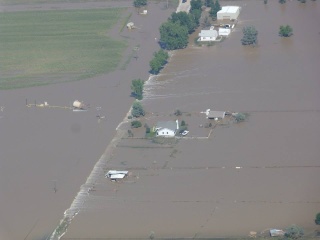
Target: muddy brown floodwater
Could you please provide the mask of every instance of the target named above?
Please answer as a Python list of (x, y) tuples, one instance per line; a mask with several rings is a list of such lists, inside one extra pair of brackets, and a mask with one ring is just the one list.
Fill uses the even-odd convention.
[[(81, 197), (81, 208), (69, 227), (64, 239), (116, 239), (163, 237), (172, 238), (187, 238), (245, 236), (251, 231), (260, 232), (269, 228), (284, 228), (292, 223), (302, 226), (308, 234), (315, 230), (314, 218), (320, 207), (319, 171), (320, 113), (319, 102), (320, 98), (319, 65), (320, 53), (319, 40), (320, 4), (312, 1), (302, 4), (297, 1), (288, 1), (284, 6), (270, 0), (266, 6), (262, 1), (251, 0), (220, 3), (240, 5), (242, 9), (238, 24), (228, 39), (211, 47), (197, 47), (190, 44), (188, 48), (174, 52), (170, 62), (158, 78), (152, 78), (147, 84), (143, 104), (148, 112), (155, 114), (147, 120), (156, 122), (156, 114), (173, 121), (174, 116), (169, 116), (176, 108), (181, 110), (190, 130), (189, 136), (202, 136), (205, 131), (199, 124), (208, 122), (200, 112), (208, 109), (248, 112), (250, 116), (246, 122), (216, 127), (210, 139), (181, 139), (176, 144), (166, 145), (156, 144), (141, 140), (124, 139), (106, 159), (109, 169), (128, 169), (130, 173), (124, 182), (112, 183), (102, 175), (96, 179), (93, 191)], [(135, 78), (147, 78), (148, 63), (153, 52), (159, 48), (153, 38), (159, 38), (158, 27), (174, 10), (163, 10), (164, 2), (148, 6), (150, 15), (143, 17), (133, 14), (131, 19), (142, 28), (137, 31), (124, 33), (130, 40), (130, 47), (125, 54), (130, 55), (132, 48), (140, 43), (139, 58), (130, 62), (125, 71), (119, 70), (113, 73), (85, 81), (19, 90), (1, 91), (0, 104), (5, 107), (0, 114), (0, 149), (1, 153), (0, 170), (0, 239), (40, 239), (49, 235), (63, 217), (63, 212), (69, 208), (81, 185), (85, 183), (93, 167), (116, 133), (115, 129), (126, 114), (132, 101), (129, 97), (131, 80)], [(30, 108), (25, 107), (25, 98), (55, 105), (65, 105), (77, 98), (91, 104), (89, 112), (75, 113), (64, 109)], [(259, 46), (255, 48), (241, 46), (242, 26), (255, 25), (259, 33)], [(282, 39), (277, 35), (280, 24), (290, 24), (295, 34), (289, 39)], [(107, 119), (98, 123), (96, 107), (101, 107), (100, 113)]]
[[(182, 139), (172, 145), (163, 145), (135, 139), (123, 139), (108, 160), (108, 169), (126, 169), (131, 172), (124, 182), (114, 183), (102, 176), (96, 181), (95, 190), (83, 199), (83, 207), (72, 222), (64, 239), (96, 239), (165, 238), (194, 238), (247, 236), (250, 231), (262, 232), (270, 228), (284, 228), (293, 224), (304, 227), (306, 234), (312, 234), (315, 229), (314, 218), (320, 208), (319, 165), (320, 119), (320, 83), (319, 79), (320, 37), (318, 24), (320, 20), (320, 3), (311, 1), (303, 5), (297, 1), (288, 1), (283, 5), (271, 0), (265, 6), (262, 1), (249, 1), (221, 2), (222, 5), (233, 4), (242, 6), (239, 22), (229, 38), (211, 47), (197, 47), (192, 45), (193, 37), (188, 48), (174, 52), (170, 62), (157, 78), (152, 78), (146, 85), (143, 103), (147, 111), (154, 114), (147, 120), (154, 121), (157, 115), (174, 121), (174, 116), (169, 116), (176, 108), (181, 110), (190, 130), (189, 136), (202, 136), (204, 129), (199, 127), (199, 117), (204, 125), (208, 121), (199, 113), (208, 109), (247, 112), (250, 117), (243, 123), (216, 127), (209, 139)], [(259, 45), (254, 48), (241, 46), (242, 27), (253, 24), (259, 32)], [(283, 39), (278, 36), (279, 25), (288, 24), (292, 26), (294, 34), (291, 38)]]
[[(166, 9), (164, 1), (149, 4), (148, 8), (153, 15), (141, 16), (131, 7), (123, 12), (123, 19), (132, 12), (131, 20), (140, 28), (130, 32), (126, 29), (119, 33), (123, 23), (122, 19), (110, 34), (116, 38), (128, 39), (128, 46), (118, 70), (112, 73), (96, 77), (92, 79), (76, 82), (24, 89), (0, 91), (0, 127), (0, 239), (15, 240), (46, 239), (52, 232), (63, 217), (64, 211), (69, 208), (81, 185), (85, 182), (93, 167), (115, 134), (115, 130), (126, 114), (133, 100), (130, 96), (130, 88), (131, 80), (137, 78), (148, 79), (149, 62), (153, 53), (160, 48), (154, 39), (159, 37), (158, 28), (174, 10), (173, 8)], [(73, 112), (67, 109), (26, 107), (26, 98), (32, 105), (36, 100), (37, 104), (46, 102), (50, 105), (63, 106), (68, 106), (76, 99), (89, 103), (91, 107), (88, 112)], [(44, 4), (38, 6), (34, 9), (32, 5), (6, 6), (1, 6), (1, 11), (6, 11), (62, 9), (66, 6), (57, 3), (53, 6)], [(68, 8), (109, 7), (123, 7), (132, 6), (132, 1), (112, 1), (106, 4), (99, 3), (85, 4), (68, 4)], [(141, 45), (137, 53), (138, 58), (128, 61), (136, 45)], [(99, 122), (97, 118), (98, 113), (107, 117)]]

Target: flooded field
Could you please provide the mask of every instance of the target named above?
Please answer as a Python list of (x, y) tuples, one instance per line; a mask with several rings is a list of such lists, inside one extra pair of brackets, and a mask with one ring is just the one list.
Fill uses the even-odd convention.
[[(0, 239), (15, 240), (46, 239), (52, 232), (63, 217), (64, 211), (69, 208), (81, 185), (85, 183), (94, 165), (104, 152), (107, 146), (115, 134), (115, 130), (126, 114), (133, 100), (130, 96), (130, 86), (131, 80), (136, 78), (147, 79), (148, 75), (149, 63), (153, 53), (160, 48), (154, 39), (159, 37), (158, 29), (161, 23), (166, 20), (174, 9), (166, 9), (164, 2), (159, 2), (149, 5), (149, 11), (154, 12), (157, 17), (141, 16), (132, 7), (132, 1), (110, 1), (111, 7), (125, 7), (130, 6), (129, 10), (124, 10), (122, 19), (109, 34), (116, 39), (128, 39), (128, 48), (123, 55), (123, 59), (117, 71), (91, 79), (78, 82), (67, 83), (24, 89), (0, 91), (0, 153)], [(1, 11), (44, 10), (63, 8), (57, 2), (54, 7), (45, 4), (35, 7), (31, 5), (1, 6)], [(77, 99), (91, 105), (87, 112), (72, 112), (68, 107)], [(68, 3), (68, 9), (109, 7), (109, 4), (92, 3), (93, 6), (86, 4)], [(130, 32), (126, 29), (120, 32), (124, 19), (131, 15), (131, 20), (140, 28), (135, 31)], [(52, 106), (59, 106), (68, 108), (30, 107), (26, 107), (26, 98), (29, 104), (42, 104), (46, 102)], [(137, 52), (138, 59), (132, 59), (133, 48), (140, 46)], [(96, 115), (106, 116), (100, 122)]]
[[(208, 122), (200, 112), (207, 109), (249, 113), (249, 117), (244, 123), (217, 126), (209, 139), (179, 139), (176, 143), (156, 144), (147, 140), (123, 139), (106, 159), (106, 169), (129, 170), (129, 176), (122, 182), (111, 182), (101, 174), (95, 181), (94, 190), (82, 198), (83, 204), (78, 214), (72, 222), (64, 239), (91, 238), (113, 239), (148, 238), (197, 238), (247, 236), (250, 231), (262, 232), (270, 228), (284, 228), (293, 224), (303, 227), (307, 236), (315, 231), (314, 217), (320, 208), (319, 170), (320, 114), (319, 102), (320, 98), (319, 65), (320, 56), (318, 23), (320, 19), (320, 4), (309, 0), (305, 5), (293, 0), (281, 5), (276, 1), (271, 1), (265, 6), (262, 1), (252, 1), (220, 2), (223, 4), (241, 5), (242, 9), (238, 24), (228, 39), (211, 47), (196, 47), (191, 44), (187, 49), (174, 52), (169, 64), (159, 76), (148, 81), (143, 105), (148, 112), (154, 114), (148, 121), (155, 122), (157, 115), (168, 120), (175, 120), (174, 110), (181, 110), (190, 130), (189, 136), (205, 136), (207, 130), (198, 126)], [(241, 46), (242, 27), (253, 24), (258, 31), (259, 45), (254, 48)], [(288, 39), (283, 39), (278, 36), (279, 25), (292, 25), (294, 35)]]

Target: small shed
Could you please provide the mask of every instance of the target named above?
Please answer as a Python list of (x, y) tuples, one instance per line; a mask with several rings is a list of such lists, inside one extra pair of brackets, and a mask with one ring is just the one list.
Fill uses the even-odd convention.
[(231, 32), (231, 29), (221, 28), (219, 28), (219, 36), (229, 36)]
[(240, 7), (238, 6), (223, 6), (221, 10), (217, 12), (217, 19), (220, 20), (236, 20), (238, 17), (240, 13)]
[(128, 24), (127, 22), (127, 28), (130, 29), (134, 29), (135, 27), (133, 22), (129, 22)]
[(206, 114), (208, 119), (216, 119), (214, 120), (223, 119), (225, 116), (226, 112), (222, 111), (210, 111), (212, 110), (206, 112)]
[(208, 30), (201, 30), (200, 34), (199, 32), (199, 37), (198, 41), (215, 41), (218, 36), (218, 32), (216, 30), (212, 29)]
[(84, 104), (80, 101), (79, 100), (75, 100), (73, 103), (73, 108), (76, 109), (84, 109), (85, 108), (85, 104)]

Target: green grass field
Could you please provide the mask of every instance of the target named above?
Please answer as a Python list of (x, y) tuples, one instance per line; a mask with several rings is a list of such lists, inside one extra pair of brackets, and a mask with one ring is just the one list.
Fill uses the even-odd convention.
[(100, 2), (104, 2), (113, 1), (111, 0), (0, 0), (0, 4), (12, 5), (17, 4), (28, 4), (45, 3), (58, 3), (65, 2), (72, 3), (87, 2), (91, 1)]
[(87, 10), (69, 10), (1, 13), (0, 18), (0, 88), (4, 89), (24, 87), (47, 84), (66, 81), (78, 80), (114, 70), (118, 65), (124, 50), (126, 46), (126, 42), (113, 39), (107, 35), (108, 30), (118, 21), (121, 15), (121, 9), (91, 9)]

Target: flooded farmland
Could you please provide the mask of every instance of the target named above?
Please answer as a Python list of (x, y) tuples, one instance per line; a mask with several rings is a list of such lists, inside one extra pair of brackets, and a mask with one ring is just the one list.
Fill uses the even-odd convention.
[[(229, 124), (215, 127), (209, 139), (183, 139), (165, 144), (156, 144), (145, 140), (123, 139), (116, 147), (106, 148), (116, 134), (115, 129), (126, 114), (132, 101), (129, 97), (131, 79), (136, 78), (147, 78), (148, 64), (153, 52), (159, 48), (153, 38), (158, 37), (158, 27), (173, 10), (164, 11), (163, 5), (149, 5), (149, 11), (154, 13), (141, 18), (134, 12), (131, 19), (142, 29), (131, 33), (125, 32), (124, 36), (132, 41), (126, 55), (130, 55), (132, 48), (140, 44), (139, 58), (128, 63), (126, 69), (80, 82), (0, 92), (1, 107), (0, 122), (1, 135), (0, 142), (1, 159), (0, 166), (0, 239), (45, 239), (62, 219), (64, 210), (75, 206), (78, 213), (71, 223), (64, 239), (166, 238), (193, 238), (247, 236), (250, 230), (259, 232), (271, 228), (284, 228), (292, 224), (302, 226), (308, 235), (315, 231), (314, 217), (320, 208), (319, 169), (320, 112), (319, 103), (320, 98), (319, 65), (320, 53), (319, 42), (320, 2), (309, 1), (305, 4), (289, 0), (284, 6), (270, 0), (266, 6), (260, 1), (243, 1), (221, 1), (221, 5), (230, 4), (240, 5), (242, 10), (238, 24), (228, 39), (211, 47), (196, 47), (191, 44), (188, 48), (174, 52), (170, 62), (157, 78), (152, 78), (146, 85), (145, 97), (142, 103), (149, 114), (145, 121), (156, 122), (159, 115), (162, 120), (175, 120), (174, 110), (179, 109), (190, 130), (188, 137), (207, 136), (209, 130), (199, 126), (209, 122), (201, 112), (207, 109), (246, 112), (250, 117), (242, 124)], [(46, 101), (51, 105), (68, 106), (71, 100), (79, 99), (91, 104), (89, 112), (74, 113), (66, 109), (26, 108), (25, 103), (26, 97), (31, 104), (35, 99), (40, 103)], [(255, 48), (241, 46), (242, 26), (254, 25), (259, 32), (259, 45)], [(103, 172), (109, 169), (129, 169), (129, 176), (123, 182), (115, 183), (104, 178)], [(278, 29), (281, 24), (292, 25), (294, 35), (288, 39), (278, 38)], [(87, 187), (86, 181), (92, 184), (86, 194), (77, 195), (81, 186)], [(99, 158), (103, 171), (91, 172)], [(107, 118), (99, 123), (96, 117), (99, 112)], [(117, 129), (124, 130), (124, 124)], [(78, 201), (72, 202), (76, 195)]]
[[(320, 111), (319, 106), (320, 95), (319, 68), (320, 49), (319, 44), (320, 36), (318, 28), (320, 7), (317, 2), (307, 1), (306, 5), (292, 0), (281, 6), (277, 1), (269, 1), (267, 5), (260, 1), (228, 1), (221, 4), (233, 4), (242, 6), (239, 22), (229, 38), (211, 47), (196, 47), (191, 43), (188, 48), (174, 52), (169, 64), (158, 77), (148, 81), (143, 104), (152, 117), (148, 118), (149, 122), (156, 121), (157, 115), (175, 121), (174, 110), (181, 110), (190, 130), (189, 136), (203, 136), (207, 130), (198, 126), (209, 122), (201, 112), (210, 109), (249, 113), (249, 118), (243, 123), (217, 126), (209, 139), (181, 139), (172, 144), (157, 144), (135, 139), (122, 140), (107, 161), (107, 169), (125, 169), (130, 171), (128, 178), (118, 183), (111, 182), (102, 175), (96, 180), (95, 190), (83, 199), (83, 206), (68, 229), (65, 239), (86, 238), (128, 239), (133, 238), (197, 238), (247, 236), (250, 231), (262, 232), (270, 228), (284, 228), (294, 223), (305, 229), (306, 234), (312, 234), (315, 229), (314, 217), (320, 207), (319, 170)], [(254, 25), (259, 32), (257, 48), (243, 47), (240, 42), (243, 26)], [(278, 36), (279, 25), (288, 24), (292, 26), (294, 34), (290, 39), (283, 39)]]

